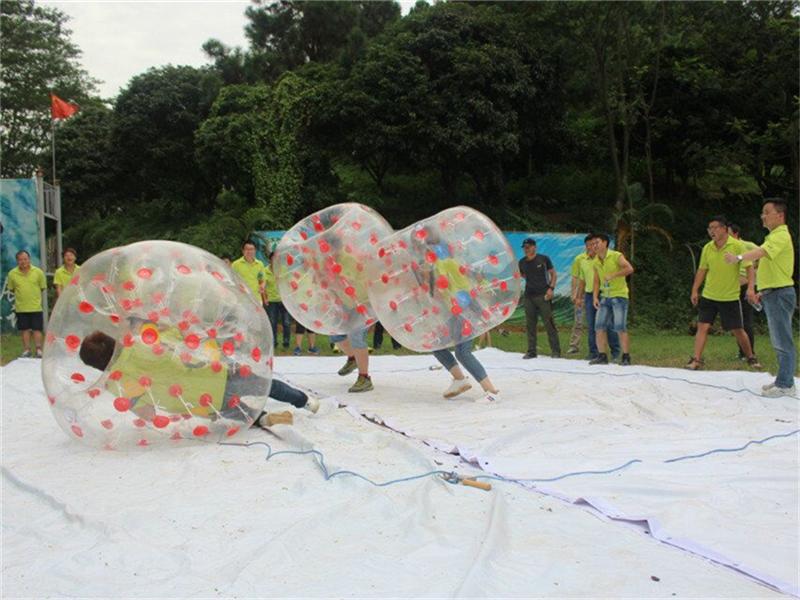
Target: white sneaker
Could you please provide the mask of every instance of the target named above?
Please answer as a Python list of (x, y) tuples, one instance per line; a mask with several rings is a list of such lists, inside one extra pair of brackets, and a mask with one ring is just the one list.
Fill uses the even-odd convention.
[(25, 350), (20, 356), (20, 358), (31, 358), (32, 356), (32, 355), (31, 351), (27, 350)]
[(776, 387), (776, 385), (774, 382), (762, 386), (762, 392), (765, 392)]
[(483, 397), (481, 401), (487, 404), (497, 404), (500, 400), (500, 395), (499, 390), (495, 392), (485, 392)]
[(454, 379), (450, 385), (447, 389), (443, 394), (444, 397), (448, 399), (452, 398), (468, 390), (472, 387), (467, 378), (462, 379)]
[(796, 387), (785, 388), (774, 386), (762, 393), (762, 396), (767, 397), (776, 398), (786, 396), (792, 397), (796, 396)]
[(320, 404), (318, 399), (314, 397), (308, 396), (306, 405), (303, 407), (313, 413), (317, 413), (319, 409)]

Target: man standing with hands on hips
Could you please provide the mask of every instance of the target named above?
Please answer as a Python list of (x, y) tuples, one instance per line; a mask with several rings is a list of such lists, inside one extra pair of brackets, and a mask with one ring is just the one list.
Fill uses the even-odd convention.
[(792, 276), (794, 268), (795, 252), (791, 235), (786, 224), (787, 203), (781, 198), (766, 198), (763, 203), (761, 218), (763, 225), (769, 232), (761, 246), (738, 255), (727, 253), (724, 259), (730, 263), (759, 260), (759, 267), (756, 274), (757, 293), (751, 282), (747, 291), (748, 300), (756, 305), (761, 302), (767, 318), (770, 338), (778, 360), (778, 372), (775, 381), (762, 387), (763, 396), (770, 397), (795, 396), (794, 372), (796, 367), (796, 353), (792, 320), (797, 302), (797, 296)]

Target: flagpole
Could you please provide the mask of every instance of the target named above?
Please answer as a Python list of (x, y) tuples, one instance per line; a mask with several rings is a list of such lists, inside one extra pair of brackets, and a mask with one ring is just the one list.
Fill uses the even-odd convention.
[(52, 171), (53, 185), (56, 185), (56, 168), (55, 145), (55, 125), (54, 127), (55, 120), (51, 118), (51, 129), (52, 151)]

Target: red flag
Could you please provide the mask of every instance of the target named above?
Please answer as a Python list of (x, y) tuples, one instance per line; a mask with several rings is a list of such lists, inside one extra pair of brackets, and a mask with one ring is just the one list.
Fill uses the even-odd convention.
[(65, 119), (71, 116), (79, 110), (78, 106), (73, 103), (64, 101), (52, 93), (50, 94), (51, 100), (51, 117), (53, 120), (58, 119)]

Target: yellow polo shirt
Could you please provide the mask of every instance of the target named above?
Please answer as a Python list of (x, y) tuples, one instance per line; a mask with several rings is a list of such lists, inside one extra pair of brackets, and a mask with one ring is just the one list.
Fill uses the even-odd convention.
[(266, 280), (266, 273), (264, 265), (259, 259), (254, 259), (251, 263), (246, 261), (243, 256), (232, 263), (231, 267), (244, 281), (251, 290), (259, 303), (261, 303), (260, 284)]
[(7, 288), (15, 294), (15, 311), (23, 313), (36, 312), (41, 312), (43, 309), (42, 304), (41, 291), (47, 288), (46, 278), (43, 271), (35, 266), (31, 265), (29, 270), (24, 274), (18, 267), (13, 268), (8, 274), (7, 279)]
[(784, 287), (793, 285), (792, 275), (794, 268), (795, 253), (792, 239), (786, 224), (774, 228), (766, 237), (761, 247), (767, 254), (759, 260), (759, 267), (757, 273), (757, 286), (759, 290)]
[[(713, 240), (708, 242), (702, 249), (699, 265), (699, 269), (707, 271), (702, 294), (704, 298), (716, 301), (734, 301), (739, 299), (740, 295), (739, 272), (741, 266), (737, 263), (727, 263), (724, 258), (727, 252), (735, 255), (742, 254), (745, 250), (745, 244), (729, 235), (724, 245), (719, 249)], [(742, 268), (752, 265), (752, 261), (743, 261)]]

